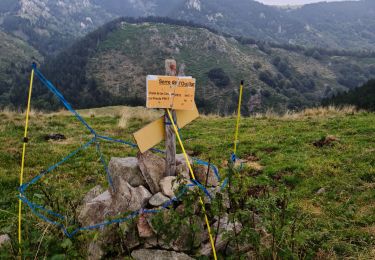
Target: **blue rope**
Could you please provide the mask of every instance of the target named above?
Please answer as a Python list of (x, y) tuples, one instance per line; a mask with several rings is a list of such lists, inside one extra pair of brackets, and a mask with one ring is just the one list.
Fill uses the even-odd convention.
[(196, 158), (193, 158), (193, 160), (194, 160), (196, 164), (201, 165), (203, 165), (209, 167), (213, 170), (216, 177), (220, 182), (221, 177), (220, 179), (220, 177), (219, 172), (216, 166), (212, 164)]
[[(109, 220), (95, 225), (78, 228), (71, 232), (62, 224), (47, 217), (39, 212), (39, 210), (44, 212), (61, 220), (65, 220), (65, 217), (40, 205), (34, 203), (28, 200), (25, 194), (28, 187), (35, 184), (42, 178), (76, 155), (79, 152), (86, 149), (94, 143), (96, 143), (96, 149), (99, 155), (101, 163), (103, 164), (109, 184), (113, 187), (113, 182), (106, 162), (100, 148), (99, 138), (101, 140), (127, 145), (133, 148), (137, 148), (137, 145), (131, 142), (100, 135), (92, 128), (89, 125), (69, 103), (51, 82), (47, 80), (44, 76), (38, 69), (34, 62), (33, 67), (35, 74), (41, 81), (61, 102), (94, 136), (92, 139), (66, 156), (59, 162), (51, 166), (28, 182), (19, 187), (20, 194), (19, 199), (29, 206), (33, 213), (41, 219), (48, 223), (52, 224), (63, 230), (64, 234), (70, 238), (77, 234), (78, 232), (100, 228), (111, 224), (124, 222), (134, 218), (143, 213), (157, 213), (171, 206), (175, 202), (179, 200), (187, 191), (189, 187), (198, 186), (211, 200), (212, 198), (208, 190), (196, 180), (191, 180), (192, 184), (185, 185), (182, 191), (175, 197), (163, 204), (160, 209), (143, 209), (133, 212), (128, 217)], [(209, 166), (213, 169), (215, 174), (220, 182), (220, 176), (217, 167), (199, 159), (193, 158), (194, 161), (199, 165)], [(159, 153), (165, 154), (165, 151), (153, 148), (152, 151)], [(227, 178), (221, 187), (224, 188), (226, 184)]]
[(108, 166), (106, 162), (102, 152), (101, 153), (100, 144), (99, 142), (96, 142), (96, 149), (99, 154), (100, 160), (102, 163), (104, 167), (105, 171), (107, 175), (107, 178), (108, 182), (114, 191), (115, 191), (115, 190), (112, 179), (111, 175), (109, 171)]
[(20, 199), (29, 205), (31, 205), (33, 208), (38, 209), (44, 211), (50, 215), (58, 218), (62, 220), (66, 219), (65, 218), (65, 217), (57, 213), (47, 209), (44, 207), (37, 204), (33, 203), (28, 200), (22, 195), (18, 195), (19, 200)]
[(202, 190), (210, 199), (211, 201), (212, 199), (212, 198), (210, 194), (206, 188), (196, 180), (191, 180), (191, 182)]
[(231, 160), (234, 164), (236, 162), (237, 158), (236, 154), (234, 153), (232, 153), (231, 156)]
[(96, 138), (95, 137), (68, 155), (59, 162), (50, 167), (45, 171), (33, 178), (31, 181), (24, 184), (19, 188), (20, 192), (20, 193), (24, 193), (29, 186), (34, 184), (39, 181), (42, 177), (48, 174), (59, 166), (67, 161), (74, 156), (79, 152), (82, 150), (87, 149), (91, 144), (95, 142)]
[(124, 144), (133, 147), (131, 148), (136, 148), (139, 147), (135, 144), (131, 142), (126, 141), (118, 139), (116, 139), (109, 137), (105, 136), (97, 135), (97, 139), (98, 138), (108, 141), (118, 143)]

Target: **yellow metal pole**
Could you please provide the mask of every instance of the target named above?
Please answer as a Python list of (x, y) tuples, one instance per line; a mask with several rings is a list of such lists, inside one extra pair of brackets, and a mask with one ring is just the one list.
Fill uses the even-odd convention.
[[(169, 109), (167, 109), (167, 112), (171, 122), (172, 122), (173, 127), (179, 143), (182, 150), (189, 169), (190, 171), (191, 176), (193, 180), (196, 180), (193, 170), (183, 144), (177, 128), (175, 124), (171, 113)], [(202, 210), (205, 216), (205, 220), (209, 236), (212, 249), (213, 253), (214, 259), (217, 260), (217, 258), (214, 240), (212, 236), (211, 229), (206, 212), (206, 210), (204, 204), (204, 203), (201, 197), (199, 197), (199, 200), (202, 207)]]
[(233, 149), (234, 155), (236, 155), (237, 149), (238, 136), (240, 120), (241, 116), (241, 108), (242, 100), (243, 90), (243, 86), (244, 82), (242, 81), (241, 80), (240, 89), (239, 100), (238, 105), (237, 118), (235, 134), (234, 139), (234, 151)]
[[(31, 102), (31, 98), (33, 85), (34, 73), (34, 68), (31, 73), (30, 86), (29, 84), (28, 100), (26, 114), (26, 120), (24, 133), (23, 146), (20, 177), (20, 186), (24, 185), (23, 184), (24, 167), (25, 163), (26, 145), (28, 140), (27, 139), (28, 130), (29, 118)], [(19, 252), (21, 256), (22, 254), (21, 248), (22, 236), (21, 232), (22, 230), (22, 218), (21, 220), (22, 214), (22, 202), (23, 201), (19, 200), (19, 204), (18, 225), (18, 232)]]

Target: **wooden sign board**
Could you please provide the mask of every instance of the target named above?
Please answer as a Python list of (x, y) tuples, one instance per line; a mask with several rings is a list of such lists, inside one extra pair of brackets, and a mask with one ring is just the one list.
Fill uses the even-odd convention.
[(147, 93), (146, 104), (147, 108), (167, 108), (177, 110), (193, 110), (195, 106), (195, 100), (194, 102), (196, 81), (193, 77), (160, 76), (150, 75), (147, 78)]
[[(164, 116), (149, 124), (140, 130), (133, 134), (136, 141), (140, 151), (143, 153), (158, 144), (165, 139), (165, 129)], [(179, 110), (176, 111), (176, 115), (177, 127), (182, 128), (200, 116), (196, 106), (194, 105), (193, 110), (189, 111)]]

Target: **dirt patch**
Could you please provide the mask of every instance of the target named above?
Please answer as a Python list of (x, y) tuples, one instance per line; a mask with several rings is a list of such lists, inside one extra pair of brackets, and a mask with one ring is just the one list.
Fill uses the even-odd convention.
[(254, 154), (249, 154), (251, 155), (245, 155), (244, 157), (246, 161), (251, 162), (257, 162), (261, 159), (259, 158)]
[(251, 197), (258, 198), (265, 195), (267, 192), (268, 191), (267, 186), (256, 185), (249, 188), (247, 192), (247, 195)]
[(276, 151), (278, 149), (273, 147), (272, 147), (269, 147), (261, 149), (268, 154), (270, 154)]
[(327, 146), (333, 146), (335, 142), (339, 141), (339, 139), (337, 137), (330, 135), (329, 136), (323, 137), (319, 140), (314, 142), (313, 145), (316, 147), (321, 148)]
[(58, 133), (56, 134), (48, 134), (44, 136), (44, 138), (46, 141), (53, 140), (53, 141), (66, 140), (66, 137), (62, 134), (58, 134)]

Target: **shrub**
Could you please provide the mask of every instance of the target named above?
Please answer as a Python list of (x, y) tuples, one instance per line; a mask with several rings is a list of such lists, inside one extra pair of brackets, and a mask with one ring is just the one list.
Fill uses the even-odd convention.
[(230, 79), (228, 75), (226, 74), (222, 68), (214, 68), (209, 71), (208, 74), (209, 79), (217, 86), (220, 87), (225, 87), (229, 85), (230, 83)]

